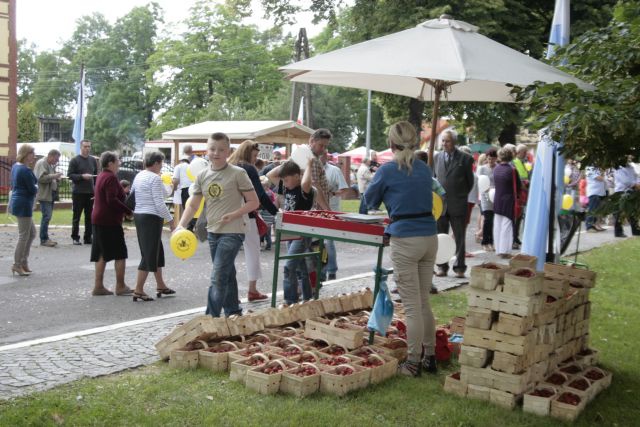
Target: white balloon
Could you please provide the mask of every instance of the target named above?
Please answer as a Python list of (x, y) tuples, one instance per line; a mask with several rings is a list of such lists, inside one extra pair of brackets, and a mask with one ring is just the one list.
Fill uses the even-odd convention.
[(306, 145), (299, 145), (293, 152), (291, 156), (291, 160), (298, 164), (301, 169), (306, 169), (309, 159), (313, 157), (313, 153), (310, 148)]
[(206, 160), (202, 158), (196, 157), (191, 162), (188, 167), (190, 171), (194, 178), (198, 176), (208, 165), (207, 161)]
[(193, 195), (195, 187), (195, 184), (191, 184), (188, 189), (188, 193), (190, 197)]
[(438, 234), (438, 249), (436, 257), (436, 264), (443, 264), (448, 262), (455, 253), (456, 249), (456, 245), (454, 239), (450, 235), (446, 234)]
[(492, 203), (494, 202), (495, 192), (495, 188), (493, 188), (489, 190), (489, 199)]
[(478, 188), (480, 192), (484, 192), (488, 190), (490, 187), (490, 178), (486, 175), (480, 175), (478, 178)]

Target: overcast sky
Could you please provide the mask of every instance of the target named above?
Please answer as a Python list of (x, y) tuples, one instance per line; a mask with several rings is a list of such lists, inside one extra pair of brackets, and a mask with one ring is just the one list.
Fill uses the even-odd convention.
[[(68, 39), (74, 31), (76, 20), (82, 16), (100, 12), (113, 23), (118, 18), (128, 13), (133, 7), (146, 5), (151, 0), (66, 0), (62, 1), (46, 0), (19, 0), (16, 7), (17, 11), (17, 35), (18, 39), (26, 38), (29, 42), (35, 43), (40, 50), (58, 49), (64, 40)], [(165, 15), (166, 27), (171, 27), (170, 23), (176, 23), (187, 18), (190, 7), (194, 4), (196, 0), (154, 0), (163, 8)], [(296, 34), (300, 26), (306, 26), (308, 36), (312, 37), (320, 32), (320, 27), (311, 25), (311, 17), (306, 15), (299, 18), (300, 23), (286, 30)], [(268, 26), (268, 22), (256, 20), (257, 24), (263, 28)], [(262, 17), (262, 10), (255, 14)]]

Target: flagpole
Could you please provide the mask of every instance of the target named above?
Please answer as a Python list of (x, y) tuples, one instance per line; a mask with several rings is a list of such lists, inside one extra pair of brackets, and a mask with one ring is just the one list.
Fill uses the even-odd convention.
[(371, 107), (372, 93), (369, 89), (368, 94), (367, 110), (366, 125), (366, 136), (365, 143), (366, 149), (365, 154), (365, 158), (370, 158), (371, 142)]
[(76, 114), (74, 125), (73, 134), (75, 145), (75, 153), (76, 155), (80, 153), (81, 142), (84, 136), (84, 125), (83, 121), (84, 117), (84, 65), (85, 64), (81, 63), (80, 72), (80, 80), (79, 87), (77, 104), (76, 109), (77, 109)]

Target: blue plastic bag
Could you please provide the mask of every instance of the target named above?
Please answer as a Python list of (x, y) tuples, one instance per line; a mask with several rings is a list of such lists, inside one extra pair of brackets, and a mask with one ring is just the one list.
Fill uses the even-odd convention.
[(388, 272), (382, 268), (382, 273), (379, 286), (379, 291), (376, 298), (367, 326), (369, 330), (377, 332), (382, 336), (386, 336), (387, 330), (392, 320), (394, 311), (394, 305), (386, 281)]

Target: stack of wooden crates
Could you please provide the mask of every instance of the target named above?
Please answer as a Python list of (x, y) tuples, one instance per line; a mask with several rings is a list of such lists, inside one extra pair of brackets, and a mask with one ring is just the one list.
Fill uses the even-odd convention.
[[(536, 257), (518, 255), (510, 260), (510, 265), (487, 263), (472, 268), (468, 301), (468, 307), (460, 356), (461, 372), (446, 377), (445, 390), (463, 396), (489, 401), (512, 409), (522, 401), (524, 395), (567, 363), (581, 361), (580, 368), (585, 370), (595, 362), (597, 352), (588, 348), (590, 308), (589, 291), (595, 284), (595, 273), (589, 270), (556, 264), (546, 264), (544, 273), (535, 271)], [(557, 415), (563, 419), (571, 416)]]

